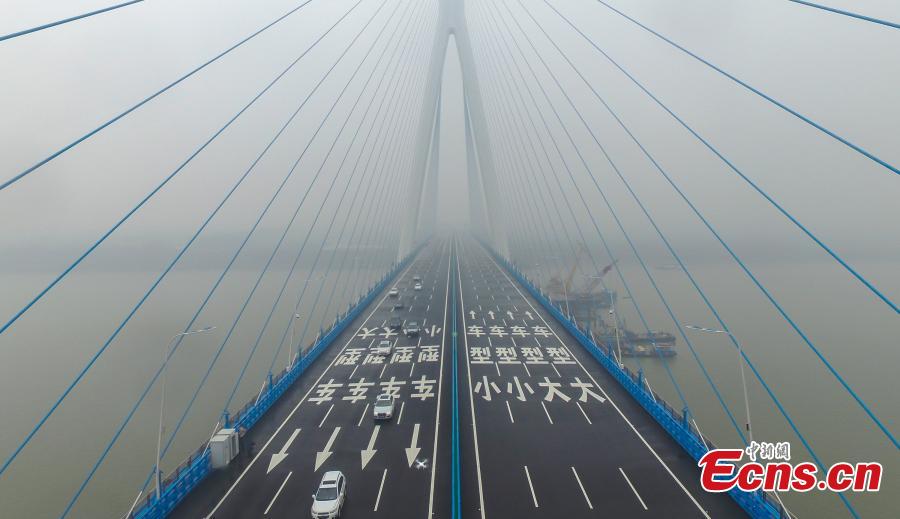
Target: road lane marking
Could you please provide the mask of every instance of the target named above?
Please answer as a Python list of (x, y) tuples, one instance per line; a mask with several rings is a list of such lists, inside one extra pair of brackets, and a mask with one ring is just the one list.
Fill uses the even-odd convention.
[(576, 405), (579, 409), (587, 421), (587, 423), (592, 425), (592, 423), (588, 416), (582, 407), (581, 407), (579, 402), (576, 402)]
[(376, 499), (376, 500), (373, 511), (378, 511), (378, 509), (383, 488), (386, 477), (387, 471), (387, 469), (384, 469), (383, 475), (381, 481)]
[[(465, 301), (462, 289), (462, 282), (460, 281), (459, 286), (459, 290), (463, 330), (462, 334), (466, 359), (466, 366), (472, 422), (473, 436), (475, 451), (475, 459), (476, 463), (480, 511), (481, 518), (485, 519), (486, 515), (484, 503), (484, 498), (482, 477), (480, 463), (480, 456), (478, 444), (478, 438), (475, 413), (474, 399), (472, 398), (473, 392), (467, 335), (464, 331), (468, 328), (466, 321)], [(460, 261), (457, 261), (457, 269), (458, 279), (461, 279)], [(476, 290), (476, 300), (478, 298)], [(459, 250), (459, 246), (457, 246), (457, 251)]]
[(410, 447), (405, 449), (406, 458), (407, 458), (408, 465), (410, 468), (421, 450), (418, 446), (418, 439), (420, 427), (420, 424), (416, 423), (414, 426), (411, 440)]
[[(578, 364), (626, 423), (662, 466), (665, 470), (694, 504), (705, 518), (711, 519), (709, 515), (691, 493), (641, 434), (624, 413), (600, 385), (590, 372), (586, 369), (581, 361), (576, 356), (572, 356), (573, 360)], [(490, 255), (487, 255), (498, 271), (500, 271), (507, 280), (541, 320), (553, 333), (555, 337), (563, 347), (567, 346), (554, 329), (526, 296), (522, 292), (518, 286)]]
[(316, 452), (315, 466), (314, 471), (318, 471), (321, 466), (331, 455), (333, 453), (331, 449), (342, 427), (337, 426), (333, 431), (322, 451)]
[(366, 415), (370, 404), (368, 403), (366, 403), (366, 405), (357, 425), (357, 426), (361, 426), (361, 423), (363, 419), (364, 419)]
[(619, 470), (626, 482), (629, 486), (637, 498), (644, 509), (644, 510), (648, 510), (648, 508), (639, 494), (632, 483), (627, 476), (621, 467), (619, 467)]
[(332, 404), (329, 408), (319, 425), (318, 427), (321, 428), (327, 418), (334, 406), (334, 404)]
[(290, 478), (292, 474), (292, 471), (287, 474), (287, 475), (282, 483), (274, 495), (264, 512), (264, 515), (267, 515), (278, 497), (285, 486), (287, 482)]
[(552, 418), (550, 416), (546, 406), (544, 402), (542, 400), (541, 404), (544, 411), (551, 425), (553, 424)]
[[(275, 430), (254, 458), (246, 466), (243, 471), (216, 504), (206, 517), (212, 517), (242, 480), (256, 462), (264, 453), (271, 443), (281, 430), (293, 416), (299, 408), (307, 399), (312, 392), (333, 366), (342, 353), (346, 350), (362, 329), (380, 308), (388, 298), (386, 291), (372, 310), (366, 317), (363, 322), (350, 337), (341, 349), (319, 376), (307, 392), (295, 406), (279, 426)], [(401, 280), (406, 276), (415, 264), (417, 260), (413, 260), (397, 278)]]
[(510, 419), (511, 423), (515, 424), (513, 417), (510, 406), (508, 401), (506, 401), (506, 405), (508, 409)]
[(412, 378), (413, 372), (415, 367), (415, 363), (414, 361), (411, 365), (409, 376), (409, 378)]
[(361, 457), (361, 469), (364, 469), (374, 456), (377, 451), (374, 447), (380, 429), (380, 425), (375, 425), (366, 448), (360, 451)]
[(587, 494), (578, 474), (573, 465), (571, 468), (575, 478), (583, 494), (589, 508), (589, 509), (593, 509), (592, 504)]
[(402, 402), (401, 403), (401, 407), (398, 416), (397, 422), (395, 422), (399, 425), (401, 423), (403, 412), (405, 405), (405, 401), (404, 401)]
[(348, 378), (348, 379), (352, 379), (352, 378), (359, 366), (358, 364), (357, 364), (352, 371)]
[(528, 484), (532, 495), (535, 508), (539, 507), (535, 492), (530, 475), (529, 471), (527, 466), (524, 466), (524, 469)]
[(287, 451), (301, 430), (300, 428), (296, 428), (285, 443), (279, 452), (273, 454), (270, 460), (267, 470), (267, 474), (271, 472), (273, 468), (283, 461), (287, 456)]
[(379, 376), (379, 379), (383, 378), (385, 370), (386, 370), (387, 364), (388, 363), (384, 363), (383, 367)]
[[(445, 300), (441, 342), (440, 365), (439, 370), (437, 398), (435, 408), (435, 419), (433, 453), (435, 453), (432, 465), (429, 497), (428, 518), (432, 518), (433, 510), (434, 492), (436, 473), (439, 432), (440, 404), (441, 400), (443, 376), (443, 368), (445, 361), (445, 345), (446, 339), (447, 317), (450, 296), (451, 260), (453, 252), (452, 243), (448, 240), (447, 255), (448, 266), (445, 290)], [(436, 279), (432, 290), (434, 292), (437, 281)]]

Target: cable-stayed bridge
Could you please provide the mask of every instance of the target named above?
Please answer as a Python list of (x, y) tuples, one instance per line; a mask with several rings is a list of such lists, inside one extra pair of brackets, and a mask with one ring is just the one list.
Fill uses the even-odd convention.
[[(123, 1), (0, 30), (0, 59), (8, 63), (7, 142), (0, 179), (4, 292), (0, 325), (4, 427), (0, 439), (0, 517), (307, 517), (325, 472), (342, 471), (343, 517), (893, 517), (898, 463), (896, 362), (897, 300), (897, 152), (893, 142), (900, 97), (872, 78), (870, 119), (816, 103), (859, 86), (821, 65), (814, 73), (836, 84), (802, 83), (804, 70), (779, 69), (818, 48), (770, 49), (771, 68), (742, 63), (743, 48), (716, 49), (718, 40), (737, 46), (718, 21), (772, 28), (776, 42), (790, 41), (797, 26), (836, 49), (897, 49), (898, 26), (890, 17), (795, 0), (776, 1), (761, 11), (696, 1), (695, 9), (570, 0), (305, 1), (266, 6)], [(697, 461), (714, 448), (751, 448), (759, 442), (790, 443), (791, 461), (810, 461), (823, 475), (835, 462), (881, 462), (882, 492), (705, 491)], [(890, 79), (893, 52), (885, 59), (869, 56), (852, 71)], [(69, 41), (72, 65), (54, 67), (33, 57), (57, 59)], [(380, 395), (393, 397), (390, 419), (374, 418)], [(133, 31), (135, 27), (168, 32), (163, 42)], [(146, 62), (134, 52), (156, 46)], [(786, 271), (772, 265), (797, 256)]]

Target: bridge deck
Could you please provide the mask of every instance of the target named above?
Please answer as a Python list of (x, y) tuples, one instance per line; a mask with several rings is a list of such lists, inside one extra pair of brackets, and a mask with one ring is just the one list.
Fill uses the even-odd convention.
[[(481, 246), (473, 240), (445, 241), (428, 245), (395, 282), (407, 307), (400, 313), (390, 310), (396, 300), (385, 294), (353, 324), (246, 437), (243, 446), (256, 445), (254, 456), (242, 455), (232, 468), (212, 474), (172, 515), (185, 518), (308, 517), (312, 494), (324, 470), (341, 469), (349, 480), (345, 517), (449, 517), (450, 385), (450, 291), (457, 290), (463, 517), (595, 517), (600, 513), (621, 517), (744, 517), (742, 510), (727, 496), (706, 494), (699, 488), (697, 467), (675, 442), (498, 266)], [(389, 387), (397, 388), (399, 398), (395, 419), (378, 425), (371, 416), (374, 397)], [(397, 314), (423, 324), (423, 333), (416, 339), (384, 331), (387, 319)], [(367, 354), (370, 347), (385, 336), (395, 342), (395, 354), (383, 364)], [(451, 254), (458, 253), (458, 286), (450, 287)], [(412, 276), (422, 275), (423, 291), (413, 291)]]
[(461, 387), (470, 388), (471, 398), (462, 397), (461, 419), (473, 425), (461, 429), (464, 517), (681, 517), (747, 517), (729, 496), (709, 494), (700, 489), (697, 465), (603, 368), (507, 274), (475, 240), (463, 240), (459, 249), (461, 304), (460, 335), (465, 357), (461, 362)]

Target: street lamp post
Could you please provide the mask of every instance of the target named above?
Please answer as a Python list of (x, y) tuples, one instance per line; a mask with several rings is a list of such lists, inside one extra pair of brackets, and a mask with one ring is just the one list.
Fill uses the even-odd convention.
[(288, 359), (287, 370), (296, 362), (297, 358), (293, 353), (293, 347), (295, 336), (295, 327), (296, 323), (301, 317), (300, 313), (295, 313), (291, 322), (291, 336), (288, 354)]
[(725, 334), (731, 337), (737, 347), (739, 368), (741, 377), (746, 417), (746, 428), (748, 435), (749, 441), (753, 441), (748, 393), (745, 375), (743, 352), (741, 344), (729, 331), (725, 330), (713, 329), (689, 324), (684, 326), (685, 328), (706, 333), (721, 334)]
[(178, 338), (184, 336), (212, 331), (216, 327), (205, 327), (205, 328), (187, 331), (174, 335), (170, 341), (168, 346), (164, 352), (162, 371), (160, 406), (156, 459), (156, 498), (158, 502), (161, 495), (161, 471), (160, 467), (161, 459), (161, 440), (163, 433), (163, 423), (165, 399), (165, 387), (168, 361), (172, 354), (172, 350), (175, 343)]
[(621, 368), (624, 366), (621, 347), (620, 343), (620, 339), (618, 323), (618, 316), (615, 307), (615, 300), (612, 300), (611, 307), (609, 313), (613, 318), (618, 355), (619, 367)]

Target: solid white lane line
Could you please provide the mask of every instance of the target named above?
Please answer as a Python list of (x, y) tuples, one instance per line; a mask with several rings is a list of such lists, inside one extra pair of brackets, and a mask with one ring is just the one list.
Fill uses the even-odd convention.
[(539, 507), (535, 492), (530, 475), (529, 471), (527, 466), (524, 466), (524, 469), (528, 484), (532, 495), (535, 508)]
[(648, 510), (648, 508), (643, 500), (621, 467), (619, 467), (619, 470), (625, 480), (637, 498), (644, 509), (644, 510)]
[(334, 404), (332, 404), (329, 408), (319, 425), (318, 427), (321, 428), (327, 418), (334, 406)]
[(498, 375), (498, 377), (502, 377), (499, 366), (500, 365), (496, 362), (494, 362), (495, 367)]
[(415, 366), (415, 365), (414, 361), (411, 365), (411, 367), (409, 375), (410, 379), (412, 377)]
[(401, 403), (401, 407), (399, 412), (397, 421), (397, 425), (399, 425), (402, 419), (403, 412), (405, 405), (405, 401), (404, 401), (402, 402)]
[(579, 402), (576, 402), (576, 407), (577, 405), (579, 409), (587, 421), (588, 423), (592, 425), (592, 423), (588, 416), (582, 407)]
[[(447, 259), (448, 265), (445, 294), (444, 314), (441, 338), (441, 348), (437, 398), (435, 408), (435, 419), (433, 451), (435, 454), (432, 461), (429, 499), (428, 518), (431, 518), (433, 514), (434, 490), (435, 486), (436, 472), (439, 432), (440, 405), (442, 392), (443, 370), (445, 354), (446, 350), (445, 345), (446, 340), (447, 314), (449, 305), (450, 291), (450, 280), (451, 274), (450, 270), (452, 251), (452, 243), (448, 240), (448, 245), (447, 249), (448, 253)], [(420, 338), (419, 346), (421, 346), (421, 336)]]
[[(711, 519), (709, 515), (691, 493), (636, 428), (623, 412), (600, 385), (590, 372), (585, 368), (583, 364), (574, 354), (572, 357), (607, 400), (641, 441), (653, 455), (670, 476), (695, 505), (704, 517)], [(499, 265), (492, 257), (488, 255), (489, 258), (493, 263), (496, 269), (500, 271), (508, 281), (540, 319), (554, 334), (554, 336), (563, 347), (567, 346), (563, 340), (557, 335), (554, 329), (547, 321), (542, 314), (521, 291), (518, 286)]]
[(561, 378), (562, 376), (556, 367), (553, 363), (551, 363), (551, 367), (553, 368), (557, 375), (557, 376)]
[(385, 370), (386, 370), (387, 364), (388, 363), (384, 363), (383, 367), (379, 376), (379, 379), (383, 378)]
[(576, 470), (573, 465), (571, 468), (575, 478), (581, 490), (589, 508), (589, 509), (593, 509), (592, 504), (587, 494), (578, 474)]
[(367, 403), (357, 425), (360, 426), (361, 426), (361, 422), (362, 422), (366, 415), (370, 404), (368, 403)]
[(506, 405), (508, 409), (510, 419), (511, 423), (515, 424), (514, 419), (512, 414), (510, 405), (508, 401), (506, 401)]
[(381, 481), (378, 492), (376, 500), (373, 511), (378, 511), (378, 509), (383, 488), (386, 477), (387, 471), (387, 469), (384, 469), (383, 475)]
[[(463, 327), (464, 331), (462, 334), (466, 359), (466, 366), (471, 413), (477, 475), (479, 497), (480, 513), (482, 519), (486, 518), (482, 477), (480, 462), (480, 455), (478, 445), (478, 438), (475, 414), (473, 394), (470, 359), (469, 358), (469, 350), (466, 331), (467, 329), (465, 303), (462, 288), (462, 284), (460, 281), (459, 286), (459, 292)], [(458, 279), (461, 279), (460, 263), (458, 260), (457, 265)], [(457, 246), (457, 251), (459, 250), (459, 246)]]
[(544, 402), (542, 400), (541, 404), (550, 424), (552, 425), (553, 423), (552, 418), (551, 418), (547, 409)]
[(284, 480), (274, 495), (264, 512), (264, 515), (267, 515), (278, 497), (285, 486), (287, 482), (290, 478), (293, 472), (289, 472)]
[(348, 379), (352, 379), (354, 374), (355, 374), (356, 370), (358, 369), (359, 365), (357, 364), (352, 371), (348, 378)]

